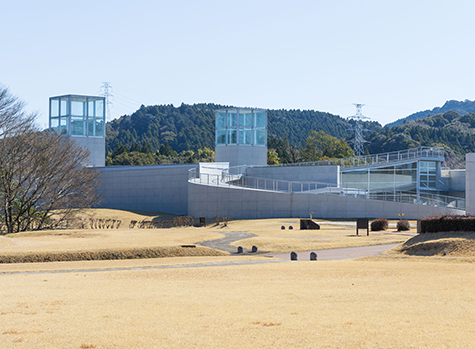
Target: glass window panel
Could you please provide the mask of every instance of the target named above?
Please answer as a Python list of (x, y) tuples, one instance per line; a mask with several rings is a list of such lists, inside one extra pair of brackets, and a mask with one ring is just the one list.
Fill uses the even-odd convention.
[(256, 112), (255, 114), (254, 127), (263, 128), (266, 126), (266, 121), (265, 112)]
[(86, 116), (86, 98), (80, 97), (72, 97), (71, 100), (71, 115), (80, 116)]
[(436, 182), (428, 182), (428, 187), (433, 188), (437, 187), (436, 186)]
[(228, 135), (227, 144), (237, 144), (237, 130), (235, 129), (229, 129), (228, 131)]
[(95, 101), (90, 99), (89, 98), (88, 105), (88, 116), (89, 116), (93, 117), (95, 113)]
[(434, 176), (430, 175), (428, 179), (430, 181), (436, 181), (436, 176)]
[(436, 167), (436, 163), (434, 162), (428, 162), (428, 167), (431, 168), (435, 169)]
[(230, 127), (236, 127), (237, 125), (237, 116), (236, 112), (229, 112), (228, 110), (227, 119), (227, 126)]
[(102, 99), (97, 99), (99, 100), (95, 100), (95, 117), (104, 117), (105, 113), (104, 108), (104, 100)]
[(255, 134), (254, 143), (256, 145), (266, 145), (266, 130), (264, 129), (260, 130), (255, 130)]
[(225, 128), (226, 126), (226, 112), (221, 111), (217, 111), (219, 112), (216, 112), (216, 128)]
[(226, 130), (216, 130), (216, 144), (218, 145), (222, 145), (226, 144)]
[(252, 144), (252, 133), (251, 129), (241, 129), (240, 127), (239, 132), (239, 144), (250, 145)]
[(85, 136), (86, 134), (86, 118), (84, 117), (71, 117), (71, 135), (78, 135)]
[(53, 117), (58, 117), (59, 115), (59, 99), (51, 99), (50, 102), (50, 116)]
[(104, 120), (102, 119), (95, 119), (95, 136), (104, 136)]
[(62, 134), (68, 134), (68, 119), (66, 118), (61, 118), (60, 121), (60, 128), (59, 132)]
[(427, 181), (428, 178), (427, 175), (421, 175), (420, 177), (421, 181)]
[(252, 113), (253, 112), (245, 110), (247, 111), (240, 110), (239, 113), (239, 125), (242, 127), (252, 127)]
[(59, 118), (51, 118), (50, 121), (50, 128), (55, 131), (58, 132), (59, 132)]
[(88, 136), (94, 136), (95, 134), (94, 130), (95, 126), (95, 124), (94, 119), (90, 118), (89, 120), (88, 118)]
[(60, 112), (61, 116), (65, 116), (69, 115), (69, 99), (67, 98), (61, 98), (60, 103)]

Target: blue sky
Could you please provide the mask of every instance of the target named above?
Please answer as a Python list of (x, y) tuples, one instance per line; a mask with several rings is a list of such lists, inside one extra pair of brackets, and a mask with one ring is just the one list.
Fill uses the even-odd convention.
[(328, 112), (345, 117), (355, 114), (353, 103), (364, 103), (363, 114), (384, 124), (418, 111), (440, 106), (447, 100), (474, 100), (475, 48), (473, 44), (475, 1), (451, 1), (385, 0), (373, 1), (317, 0), (269, 1), (183, 0), (161, 1), (129, 0), (99, 1), (0, 0), (0, 83), (27, 103), (29, 110), (39, 112), (39, 125), (47, 126), (48, 97), (66, 94), (99, 95), (102, 82), (107, 81), (112, 85), (114, 96), (111, 118), (131, 113), (141, 105), (195, 103), (210, 102), (219, 104), (277, 109), (311, 109)]

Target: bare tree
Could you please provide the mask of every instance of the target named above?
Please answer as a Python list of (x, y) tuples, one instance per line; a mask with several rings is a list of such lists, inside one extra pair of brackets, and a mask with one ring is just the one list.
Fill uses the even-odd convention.
[[(98, 202), (99, 197), (97, 191), (99, 173), (91, 168), (87, 168), (89, 152), (78, 145), (68, 138), (49, 131), (37, 131), (32, 124), (33, 116), (23, 114), (23, 104), (7, 93), (0, 93), (0, 98), (4, 95), (5, 101), (0, 100), (0, 106), (5, 105), (0, 114), (0, 129), (4, 124), (3, 135), (0, 139), (0, 192), (1, 212), (7, 234), (32, 229), (41, 229), (65, 218), (75, 209), (89, 207)], [(54, 221), (50, 219), (53, 214), (58, 218)]]

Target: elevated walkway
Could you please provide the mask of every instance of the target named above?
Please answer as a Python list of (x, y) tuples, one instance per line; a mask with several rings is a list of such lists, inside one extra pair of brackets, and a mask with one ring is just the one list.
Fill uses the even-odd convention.
[[(339, 159), (333, 159), (310, 162), (304, 162), (287, 164), (267, 165), (270, 167), (304, 166), (327, 166), (336, 165), (346, 169), (360, 167), (377, 167), (392, 164), (402, 163), (414, 160), (444, 161), (445, 157), (445, 152), (443, 147), (421, 147), (405, 150), (371, 155)], [(252, 166), (256, 168), (260, 166)]]

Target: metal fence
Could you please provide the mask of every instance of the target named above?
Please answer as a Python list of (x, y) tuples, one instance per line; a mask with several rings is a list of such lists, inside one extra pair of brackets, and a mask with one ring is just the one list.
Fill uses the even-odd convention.
[(333, 159), (316, 161), (273, 165), (267, 165), (270, 167), (301, 166), (324, 166), (337, 165), (341, 167), (353, 167), (385, 164), (393, 162), (399, 162), (424, 158), (433, 159), (438, 159), (443, 160), (445, 152), (443, 147), (421, 147), (399, 151), (378, 154), (356, 157), (340, 159)]
[(390, 188), (362, 188), (338, 187), (333, 184), (318, 182), (301, 182), (270, 179), (244, 176), (242, 172), (246, 168), (242, 165), (241, 169), (236, 168), (228, 170), (223, 170), (221, 174), (216, 174), (200, 173), (197, 168), (190, 169), (189, 174), (189, 179), (191, 182), (213, 186), (222, 186), (253, 189), (285, 193), (307, 193), (325, 195), (335, 195), (376, 200), (398, 202), (416, 204), (450, 208), (465, 210), (465, 199), (457, 197), (446, 196), (437, 194), (418, 193), (403, 191), (401, 187), (393, 190)]

